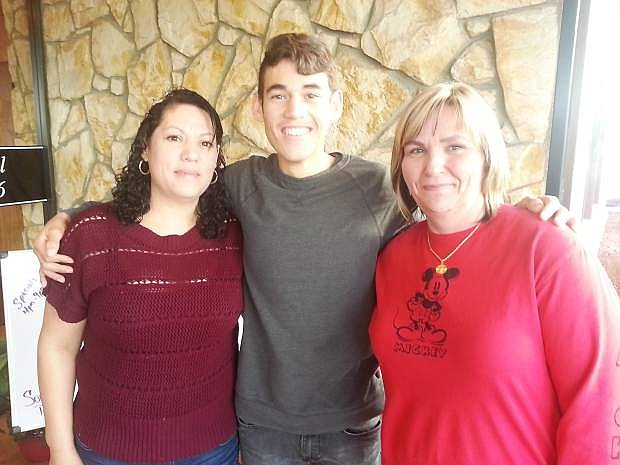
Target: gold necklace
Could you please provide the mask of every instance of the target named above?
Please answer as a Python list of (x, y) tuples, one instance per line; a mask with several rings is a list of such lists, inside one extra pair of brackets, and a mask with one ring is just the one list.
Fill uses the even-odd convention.
[(482, 223), (478, 223), (470, 233), (452, 250), (449, 254), (442, 258), (438, 255), (432, 247), (430, 241), (430, 235), (427, 223), (427, 242), (430, 252), (441, 262), (435, 267), (435, 271), (442, 276), (448, 269), (445, 263), (448, 259), (452, 257), (472, 236), (478, 229)]

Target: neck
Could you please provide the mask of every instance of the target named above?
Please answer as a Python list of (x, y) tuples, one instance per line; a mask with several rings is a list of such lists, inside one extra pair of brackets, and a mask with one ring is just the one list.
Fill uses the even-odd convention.
[(290, 162), (285, 160), (281, 157), (277, 157), (279, 169), (286, 175), (296, 178), (304, 178), (312, 176), (327, 170), (335, 163), (335, 158), (327, 153), (322, 151), (321, 153), (304, 160), (297, 162)]
[(459, 218), (455, 218), (454, 212), (441, 215), (432, 214), (427, 216), (427, 222), (429, 230), (433, 233), (438, 234), (450, 234), (466, 230), (474, 227), (482, 221), (484, 217), (484, 212), (482, 211), (475, 215), (470, 215), (467, 217)]
[(162, 205), (152, 199), (149, 211), (144, 215), (140, 224), (161, 236), (170, 235), (181, 235), (187, 232), (196, 224), (196, 210), (197, 204), (188, 202), (187, 204), (177, 205)]

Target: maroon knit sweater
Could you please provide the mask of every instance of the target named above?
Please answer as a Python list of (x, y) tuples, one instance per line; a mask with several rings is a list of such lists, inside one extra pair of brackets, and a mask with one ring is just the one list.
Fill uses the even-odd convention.
[(220, 240), (204, 240), (196, 226), (184, 235), (159, 236), (140, 225), (121, 226), (108, 204), (86, 210), (75, 218), (61, 244), (61, 252), (74, 258), (74, 273), (62, 284), (51, 281), (47, 289), (48, 302), (56, 308), (61, 319), (70, 323), (87, 319), (83, 347), (77, 356), (76, 365), (79, 392), (74, 405), (74, 428), (84, 443), (101, 455), (128, 462), (160, 462), (187, 457), (208, 451), (234, 434), (236, 430), (233, 395), (236, 360), (237, 320), (243, 307), (242, 284), (241, 234), (237, 221), (229, 221), (225, 237)]

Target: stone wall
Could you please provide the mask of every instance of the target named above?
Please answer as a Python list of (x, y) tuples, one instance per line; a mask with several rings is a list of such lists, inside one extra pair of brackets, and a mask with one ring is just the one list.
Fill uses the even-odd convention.
[[(525, 192), (542, 193), (544, 186), (561, 12), (560, 0), (118, 0), (42, 0), (50, 119), (59, 208), (66, 208), (86, 200), (107, 199), (117, 171), (124, 165), (133, 136), (146, 109), (170, 87), (183, 85), (201, 93), (214, 103), (224, 122), (227, 158), (232, 162), (254, 153), (265, 154), (271, 150), (260, 124), (253, 119), (249, 106), (265, 41), (281, 32), (298, 31), (318, 34), (331, 49), (342, 71), (345, 100), (343, 116), (328, 146), (388, 163), (395, 123), (410, 98), (423, 86), (446, 80), (461, 80), (479, 89), (498, 114), (508, 144), (512, 170), (512, 196), (518, 198)], [(7, 29), (14, 42), (8, 52), (15, 82), (14, 110), (19, 116), (31, 111), (25, 100), (32, 84), (18, 68), (30, 64), (19, 60), (25, 44), (22, 17), (23, 0), (2, 0)], [(16, 115), (14, 124), (21, 140), (27, 140), (28, 127)]]

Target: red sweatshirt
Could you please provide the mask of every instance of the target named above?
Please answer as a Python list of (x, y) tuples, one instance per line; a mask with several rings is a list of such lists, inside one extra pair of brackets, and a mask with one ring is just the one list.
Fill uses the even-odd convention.
[[(620, 361), (620, 302), (601, 266), (577, 242), (575, 236), (536, 219), (531, 213), (506, 206), (490, 221), (486, 223), (447, 261), (448, 271), (441, 276), (434, 271), (438, 261), (428, 250), (426, 223), (417, 224), (392, 240), (379, 258), (377, 270), (377, 305), (370, 327), (371, 340), (383, 374), (386, 396), (382, 435), (383, 465), (609, 465), (619, 463), (620, 447)], [(430, 234), (431, 245), (441, 257), (448, 255), (470, 230), (448, 235)]]
[(74, 428), (84, 443), (101, 455), (128, 462), (160, 462), (192, 456), (210, 450), (234, 434), (236, 421), (233, 405), (233, 392), (236, 364), (237, 320), (242, 310), (242, 291), (241, 236), (237, 222), (229, 222), (225, 238), (218, 240), (205, 240), (195, 227), (183, 235), (159, 236), (140, 225), (122, 226), (107, 205), (87, 210), (76, 217), (62, 242), (60, 252), (74, 258), (74, 272), (64, 284), (51, 282), (47, 290), (48, 302), (56, 308), (61, 319), (70, 323), (87, 319), (83, 347), (76, 358), (79, 392), (74, 404)]

